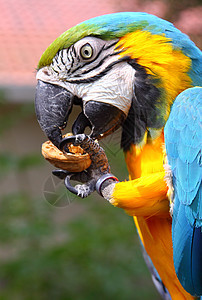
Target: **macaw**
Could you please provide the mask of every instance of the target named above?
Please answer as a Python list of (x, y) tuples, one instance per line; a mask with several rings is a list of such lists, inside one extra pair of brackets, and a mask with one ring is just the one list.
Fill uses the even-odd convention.
[[(60, 149), (64, 145), (61, 130), (65, 128), (73, 105), (80, 105), (81, 111), (72, 126), (75, 144), (87, 145), (89, 140), (91, 144), (92, 163), (87, 184), (79, 185), (74, 188), (80, 195), (86, 196), (96, 189), (99, 193), (113, 205), (124, 209), (129, 215), (133, 216), (144, 252), (145, 259), (151, 271), (156, 286), (164, 299), (191, 299), (202, 294), (202, 228), (201, 171), (201, 146), (200, 142), (201, 130), (200, 116), (202, 93), (202, 53), (188, 37), (167, 21), (146, 13), (132, 12), (123, 12), (96, 17), (81, 23), (68, 30), (58, 37), (43, 53), (38, 65), (35, 105), (37, 118), (42, 129), (50, 140)], [(99, 164), (95, 163), (97, 154), (93, 154), (93, 145), (102, 138), (112, 133), (121, 126), (122, 130), (121, 146), (124, 152), (129, 175), (129, 181), (120, 182), (111, 174), (104, 158), (103, 149), (99, 150), (100, 155)], [(87, 126), (91, 128), (91, 133), (87, 138), (84, 132)]]

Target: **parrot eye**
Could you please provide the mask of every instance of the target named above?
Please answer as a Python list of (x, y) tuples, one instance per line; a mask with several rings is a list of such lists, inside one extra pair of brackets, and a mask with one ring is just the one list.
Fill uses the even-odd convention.
[(90, 59), (93, 55), (93, 49), (89, 43), (88, 43), (84, 45), (83, 45), (80, 50), (80, 54), (83, 59)]

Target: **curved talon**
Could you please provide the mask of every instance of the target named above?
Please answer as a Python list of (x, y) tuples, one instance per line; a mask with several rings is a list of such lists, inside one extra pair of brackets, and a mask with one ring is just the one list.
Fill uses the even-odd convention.
[[(75, 140), (76, 140), (76, 136), (68, 136), (70, 137), (66, 137), (62, 139), (59, 145), (59, 149), (62, 151), (64, 150), (64, 147), (70, 144), (74, 144)], [(67, 146), (66, 148), (68, 148)]]
[(55, 169), (57, 170), (53, 170), (52, 173), (52, 174), (60, 179), (65, 179), (66, 176), (70, 174), (71, 173), (65, 170), (59, 169)]
[(71, 192), (76, 195), (78, 195), (78, 190), (77, 192), (76, 188), (73, 187), (70, 182), (71, 176), (74, 174), (70, 173), (72, 174), (67, 175), (64, 182), (67, 189)]
[(54, 175), (61, 179), (65, 179), (64, 182), (67, 189), (71, 192), (77, 195), (78, 193), (76, 189), (72, 186), (70, 182), (71, 176), (75, 175), (73, 174), (75, 173), (71, 173), (67, 171), (60, 169), (56, 170), (53, 170), (52, 173)]

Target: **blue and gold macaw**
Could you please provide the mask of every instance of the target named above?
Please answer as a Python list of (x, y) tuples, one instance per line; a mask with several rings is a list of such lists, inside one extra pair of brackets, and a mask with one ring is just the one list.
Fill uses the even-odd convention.
[(102, 159), (96, 167), (96, 155), (92, 155), (92, 165), (89, 169), (90, 182), (74, 188), (85, 197), (95, 189), (113, 205), (124, 209), (129, 215), (133, 216), (137, 229), (154, 282), (164, 299), (191, 299), (202, 294), (202, 239), (201, 160), (201, 129), (202, 71), (202, 53), (189, 38), (170, 23), (155, 16), (143, 13), (128, 12), (106, 15), (88, 20), (66, 31), (51, 44), (43, 54), (39, 62), (37, 75), (36, 112), (40, 126), (51, 141), (60, 149), (63, 140), (61, 131), (65, 126), (73, 105), (80, 105), (81, 112), (72, 126), (72, 131), (81, 145), (85, 138), (84, 132), (87, 126), (91, 128), (90, 141), (98, 140), (122, 126), (121, 146), (125, 154), (125, 159), (129, 173), (129, 181), (120, 182), (113, 175), (109, 174), (109, 168), (102, 168)]

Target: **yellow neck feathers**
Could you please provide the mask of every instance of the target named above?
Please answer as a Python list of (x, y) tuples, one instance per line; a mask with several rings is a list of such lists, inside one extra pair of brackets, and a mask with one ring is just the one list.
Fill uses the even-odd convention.
[(167, 112), (167, 118), (170, 111), (170, 106), (173, 102), (177, 95), (185, 89), (191, 86), (191, 80), (188, 74), (191, 64), (191, 59), (183, 54), (181, 50), (177, 49), (173, 49), (171, 40), (163, 35), (153, 34), (147, 31), (142, 31), (138, 30), (138, 31), (133, 32), (126, 35), (120, 39), (117, 45), (118, 50), (123, 49), (124, 51), (119, 55), (124, 56), (129, 56), (133, 59), (135, 59), (138, 64), (144, 67), (147, 73), (152, 75), (160, 80), (157, 87), (165, 91), (164, 97), (168, 105)]

